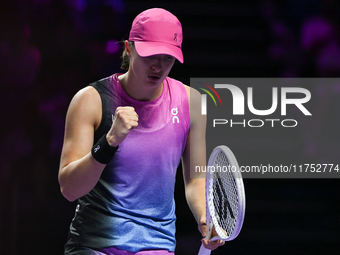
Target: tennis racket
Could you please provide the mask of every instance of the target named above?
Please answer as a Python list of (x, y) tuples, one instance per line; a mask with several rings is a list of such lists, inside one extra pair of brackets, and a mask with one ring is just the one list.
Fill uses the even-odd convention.
[[(208, 234), (204, 239), (214, 241), (218, 240), (231, 241), (237, 237), (242, 227), (245, 214), (245, 192), (242, 178), (236, 158), (230, 149), (226, 146), (221, 145), (215, 148), (211, 154), (208, 163), (206, 174), (206, 204), (207, 209), (206, 216), (206, 222), (208, 229)], [(209, 255), (212, 251), (205, 248), (202, 243), (198, 255)], [(213, 225), (218, 236), (211, 237)]]

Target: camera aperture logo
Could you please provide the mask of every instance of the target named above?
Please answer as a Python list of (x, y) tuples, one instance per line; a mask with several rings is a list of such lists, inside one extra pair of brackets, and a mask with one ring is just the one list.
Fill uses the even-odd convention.
[[(311, 98), (311, 94), (308, 89), (299, 87), (272, 87), (271, 90), (271, 105), (269, 109), (256, 109), (254, 106), (254, 98), (253, 87), (247, 87), (247, 91), (246, 96), (238, 86), (230, 84), (214, 84), (213, 87), (205, 83), (197, 82), (197, 83), (205, 86), (204, 89), (201, 85), (198, 89), (206, 93), (202, 93), (201, 102), (201, 115), (207, 115), (207, 95), (210, 96), (216, 106), (218, 106), (214, 94), (218, 99), (222, 107), (222, 100), (217, 90), (224, 89), (228, 90), (231, 94), (232, 98), (232, 110), (233, 116), (240, 116), (245, 115), (245, 101), (247, 98), (247, 105), (249, 112), (257, 116), (267, 116), (264, 120), (263, 118), (249, 119), (244, 119), (241, 121), (236, 121), (232, 119), (218, 118), (213, 119), (213, 127), (220, 125), (228, 125), (231, 127), (241, 126), (242, 127), (262, 127), (269, 124), (272, 127), (279, 125), (283, 127), (296, 127), (299, 122), (295, 119), (286, 119), (270, 118), (270, 115), (274, 113), (279, 107), (281, 116), (287, 116), (287, 105), (293, 105), (306, 116), (310, 116), (312, 115), (305, 105)], [(291, 95), (298, 95), (298, 98), (292, 98)], [(281, 95), (279, 98), (279, 90)]]

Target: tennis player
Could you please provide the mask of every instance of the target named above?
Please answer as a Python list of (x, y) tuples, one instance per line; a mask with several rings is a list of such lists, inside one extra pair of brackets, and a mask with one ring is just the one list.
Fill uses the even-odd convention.
[[(174, 254), (176, 244), (175, 235), (175, 210), (174, 193), (176, 170), (182, 159), (186, 200), (198, 224), (198, 228), (204, 238), (207, 232), (206, 223), (205, 178), (190, 178), (190, 166), (205, 165), (205, 131), (206, 121), (200, 113), (200, 94), (174, 79), (167, 77), (176, 59), (183, 64), (183, 57), (181, 49), (182, 39), (182, 28), (178, 19), (168, 11), (158, 8), (153, 8), (140, 13), (134, 20), (123, 55), (123, 64), (128, 70), (124, 73), (117, 73), (93, 83), (78, 92), (71, 101), (67, 114), (64, 142), (60, 162), (59, 181), (62, 194), (70, 201), (77, 200), (76, 212), (70, 227), (68, 242), (65, 247), (65, 254), (89, 255), (94, 254), (142, 254), (153, 255)], [(208, 241), (201, 239), (205, 247), (212, 250), (225, 243), (221, 241)], [(195, 105), (194, 112), (189, 113), (189, 102)]]

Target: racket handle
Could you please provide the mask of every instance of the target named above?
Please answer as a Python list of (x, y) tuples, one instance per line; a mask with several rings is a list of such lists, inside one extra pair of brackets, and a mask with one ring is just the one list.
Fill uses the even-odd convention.
[[(207, 219), (206, 223), (207, 221), (208, 232), (204, 239), (207, 240), (209, 240), (212, 234), (212, 229), (213, 225), (212, 224), (211, 218), (208, 214)], [(211, 251), (212, 250), (207, 249), (202, 245), (204, 244), (202, 244), (198, 253), (198, 255), (210, 255)]]
[(210, 255), (211, 254), (211, 250), (207, 249), (202, 245), (204, 244), (202, 244), (198, 253), (198, 255)]

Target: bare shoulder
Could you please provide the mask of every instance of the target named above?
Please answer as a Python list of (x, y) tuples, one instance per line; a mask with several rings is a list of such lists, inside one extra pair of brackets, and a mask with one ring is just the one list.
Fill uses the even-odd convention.
[(188, 95), (189, 103), (189, 104), (193, 104), (192, 103), (198, 106), (200, 104), (201, 100), (201, 94), (195, 89), (189, 86), (185, 85), (184, 86)]
[(95, 88), (91, 86), (87, 86), (77, 92), (74, 96), (71, 102), (71, 104), (74, 103), (76, 104), (81, 103), (79, 104), (84, 103), (86, 104), (86, 102), (92, 103), (96, 103), (99, 99), (100, 102), (100, 98), (99, 94)]
[(201, 94), (195, 89), (189, 86), (185, 85), (184, 84), (187, 93), (188, 95), (190, 111), (190, 117), (191, 127), (195, 125), (205, 125), (206, 120), (204, 116), (201, 113)]
[(73, 118), (72, 119), (76, 118), (77, 122), (80, 121), (80, 122), (85, 121), (89, 123), (93, 123), (94, 126), (98, 126), (101, 120), (101, 99), (99, 94), (95, 88), (91, 86), (87, 86), (76, 93), (72, 99), (69, 107), (67, 115), (67, 119)]

